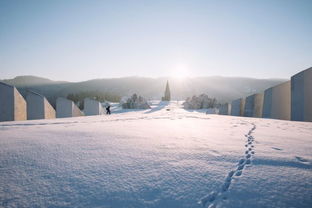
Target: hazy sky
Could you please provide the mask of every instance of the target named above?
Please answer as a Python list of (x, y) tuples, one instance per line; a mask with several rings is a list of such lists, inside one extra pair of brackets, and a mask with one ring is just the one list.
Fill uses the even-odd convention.
[(36, 75), (58, 80), (77, 81), (96, 78), (132, 76), (144, 76), (153, 77), (179, 75), (202, 76), (220, 75), (225, 76), (238, 76), (262, 78), (288, 78), (295, 73), (312, 66), (312, 0), (250, 0), (242, 1), (234, 0), (198, 1), (194, 0), (184, 1), (154, 1), (117, 1), (42, 0), (30, 1), (0, 0), (0, 79), (7, 78), (12, 78), (18, 75)]

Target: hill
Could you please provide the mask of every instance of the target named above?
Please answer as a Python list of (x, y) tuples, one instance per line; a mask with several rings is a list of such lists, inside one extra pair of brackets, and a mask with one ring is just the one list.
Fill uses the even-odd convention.
[(210, 77), (202, 77), (188, 78), (181, 80), (165, 77), (157, 78), (135, 77), (112, 78), (106, 79), (96, 79), (80, 82), (75, 82), (55, 81), (44, 78), (33, 76), (20, 76), (13, 79), (0, 80), (8, 84), (15, 85), (25, 97), (26, 90), (30, 89), (46, 96), (52, 104), (55, 102), (55, 98), (59, 96), (66, 96), (71, 93), (87, 92), (92, 91), (96, 91), (113, 94), (121, 97), (137, 93), (149, 99), (160, 99), (163, 95), (165, 87), (166, 81), (169, 80), (172, 97), (175, 101), (177, 99), (181, 100), (196, 94), (206, 93), (209, 97), (215, 97), (220, 102), (225, 102), (259, 92), (285, 81), (285, 79), (261, 79), (234, 77), (222, 77), (218, 76)]

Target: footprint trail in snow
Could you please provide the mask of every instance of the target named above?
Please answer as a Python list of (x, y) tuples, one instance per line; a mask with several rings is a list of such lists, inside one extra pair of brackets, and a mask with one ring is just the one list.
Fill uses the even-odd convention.
[(254, 146), (254, 138), (252, 135), (256, 128), (256, 126), (253, 122), (252, 125), (253, 126), (245, 136), (247, 140), (245, 145), (246, 151), (245, 149), (244, 155), (238, 162), (236, 169), (229, 171), (223, 184), (218, 191), (213, 191), (207, 195), (200, 199), (198, 203), (202, 205), (203, 207), (214, 208), (223, 200), (226, 200), (227, 198), (226, 194), (229, 188), (234, 177), (240, 177), (243, 173), (244, 170), (246, 166), (251, 166), (252, 162), (252, 157), (254, 153), (255, 155)]

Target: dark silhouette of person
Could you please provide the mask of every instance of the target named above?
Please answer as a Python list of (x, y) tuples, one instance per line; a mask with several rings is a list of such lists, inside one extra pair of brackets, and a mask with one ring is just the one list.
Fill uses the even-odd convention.
[(106, 108), (106, 114), (110, 115), (111, 113), (110, 109), (110, 105), (109, 104)]

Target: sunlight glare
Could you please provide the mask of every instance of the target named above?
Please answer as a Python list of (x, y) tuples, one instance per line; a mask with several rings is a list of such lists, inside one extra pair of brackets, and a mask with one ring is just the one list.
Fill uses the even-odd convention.
[(178, 64), (176, 68), (171, 71), (171, 77), (173, 77), (175, 79), (179, 80), (183, 80), (189, 76), (189, 72), (188, 68), (184, 65), (180, 64), (179, 66)]

